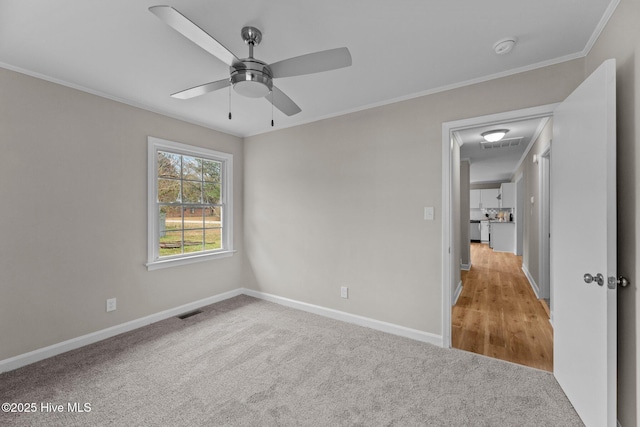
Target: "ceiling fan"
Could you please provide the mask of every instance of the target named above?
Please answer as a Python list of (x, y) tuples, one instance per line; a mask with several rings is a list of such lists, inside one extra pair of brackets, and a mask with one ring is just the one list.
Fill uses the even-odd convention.
[(266, 63), (253, 57), (254, 46), (258, 45), (262, 38), (262, 33), (257, 28), (249, 26), (242, 28), (241, 35), (243, 39), (249, 46), (249, 54), (248, 58), (239, 59), (219, 42), (194, 23), (171, 6), (151, 6), (149, 10), (169, 26), (229, 66), (230, 74), (228, 78), (204, 84), (172, 94), (173, 98), (187, 99), (227, 87), (231, 85), (241, 95), (253, 98), (265, 97), (277, 108), (289, 117), (302, 111), (299, 106), (273, 84), (273, 79), (316, 73), (350, 66), (352, 62), (349, 50), (345, 47), (316, 52), (287, 59), (271, 64)]

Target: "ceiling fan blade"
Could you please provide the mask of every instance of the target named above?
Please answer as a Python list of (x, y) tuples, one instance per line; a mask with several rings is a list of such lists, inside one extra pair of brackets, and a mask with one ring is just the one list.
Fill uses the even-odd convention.
[(299, 56), (274, 63), (270, 65), (274, 78), (288, 77), (316, 73), (351, 66), (352, 62), (351, 55), (347, 47), (342, 47)]
[(271, 102), (272, 102), (275, 107), (288, 116), (291, 116), (301, 112), (301, 108), (284, 93), (275, 86), (273, 86), (271, 91), (265, 98)]
[(170, 95), (175, 98), (182, 99), (188, 99), (202, 95), (216, 90), (221, 89), (230, 85), (229, 79), (220, 80), (197, 86)]
[(152, 6), (148, 10), (153, 13), (160, 19), (168, 25), (188, 39), (202, 48), (229, 66), (239, 61), (239, 59), (225, 47), (215, 39), (194, 23), (171, 6)]

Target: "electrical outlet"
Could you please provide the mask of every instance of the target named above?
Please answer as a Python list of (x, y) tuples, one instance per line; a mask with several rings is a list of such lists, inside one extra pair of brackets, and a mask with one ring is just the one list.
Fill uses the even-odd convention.
[(106, 311), (108, 312), (117, 310), (116, 309), (116, 298), (106, 299)]
[(341, 291), (340, 293), (341, 297), (347, 299), (348, 297), (348, 287), (343, 287), (345, 286), (341, 287)]

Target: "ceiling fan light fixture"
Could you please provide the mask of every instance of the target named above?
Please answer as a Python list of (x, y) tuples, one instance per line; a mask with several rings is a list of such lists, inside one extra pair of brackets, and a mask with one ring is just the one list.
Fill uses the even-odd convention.
[(502, 139), (506, 134), (509, 130), (507, 129), (494, 129), (496, 130), (492, 130), (481, 133), (481, 135), (483, 138), (485, 142), (496, 142)]
[(261, 98), (266, 96), (271, 92), (273, 85), (271, 78), (262, 74), (251, 72), (240, 72), (231, 76), (231, 82), (236, 92), (241, 95), (252, 98)]
[(273, 106), (288, 116), (301, 113), (300, 107), (280, 89), (273, 85), (273, 78), (291, 77), (327, 71), (352, 66), (350, 51), (345, 47), (320, 51), (282, 60), (273, 64), (277, 71), (275, 75), (269, 64), (254, 58), (254, 47), (261, 42), (262, 34), (258, 28), (248, 26), (241, 29), (241, 36), (249, 48), (249, 58), (240, 59), (218, 41), (173, 7), (165, 5), (156, 5), (148, 9), (167, 25), (230, 67), (230, 77), (197, 86), (171, 94), (173, 98), (188, 99), (231, 86), (242, 96), (253, 98), (266, 97)]

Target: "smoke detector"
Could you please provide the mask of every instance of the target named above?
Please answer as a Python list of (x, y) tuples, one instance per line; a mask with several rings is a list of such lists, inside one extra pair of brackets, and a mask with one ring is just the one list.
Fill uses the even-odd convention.
[(512, 50), (516, 43), (516, 37), (509, 37), (500, 40), (496, 42), (493, 46), (493, 48), (496, 54), (501, 55), (508, 53)]

